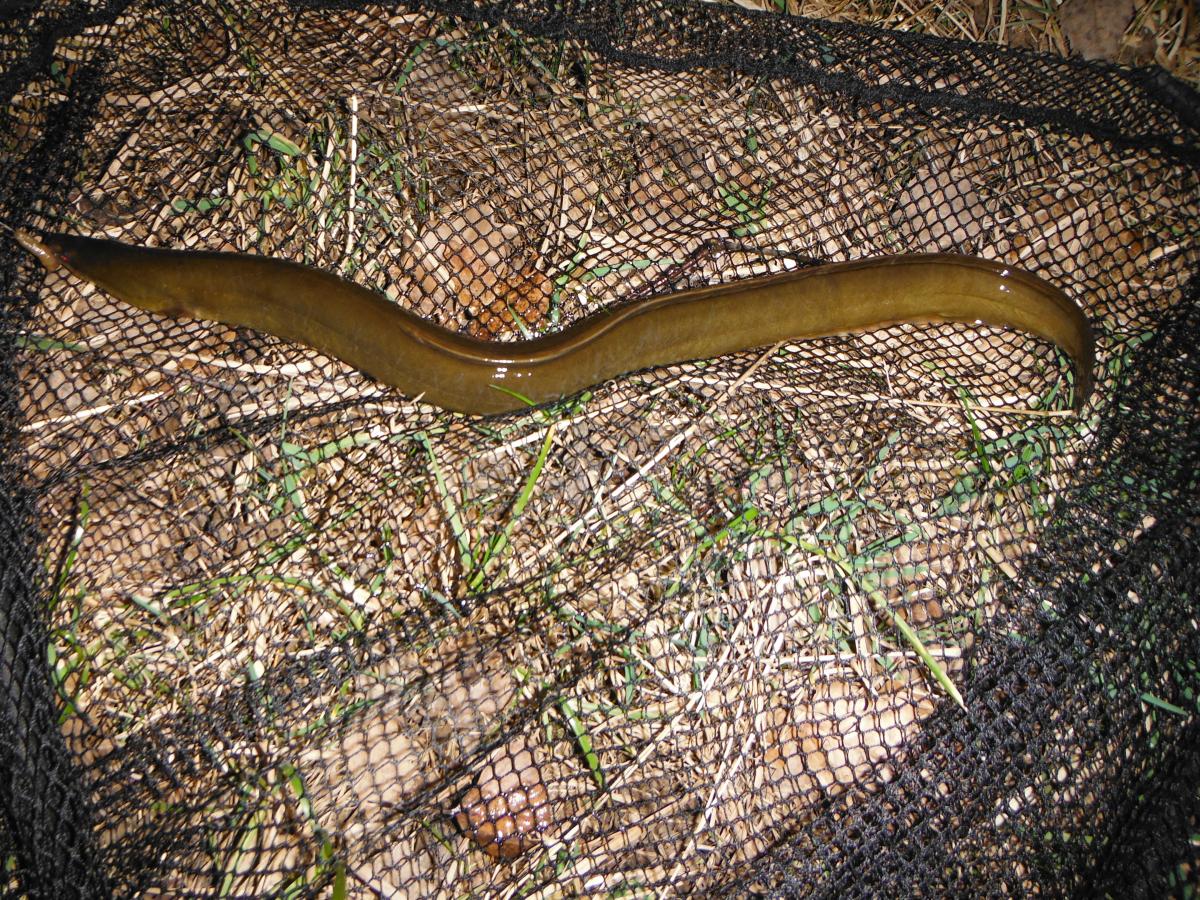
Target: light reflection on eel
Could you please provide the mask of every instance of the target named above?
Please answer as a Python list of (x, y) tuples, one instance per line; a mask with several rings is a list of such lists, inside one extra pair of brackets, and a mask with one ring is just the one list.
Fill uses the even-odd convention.
[(660, 295), (589, 316), (556, 333), (517, 342), (481, 341), (456, 333), (409, 312), (379, 294), (331, 274), (291, 262), (260, 256), (138, 247), (110, 240), (17, 231), (14, 237), (51, 271), (65, 269), (130, 305), (167, 316), (201, 319), (250, 328), (311, 347), (407, 394), (454, 411), (482, 415), (507, 412), (563, 398), (629, 372), (761, 347), (783, 341), (868, 331), (899, 323), (959, 322), (1019, 329), (1056, 344), (1070, 357), (1074, 371), (1074, 406), (1079, 410), (1093, 387), (1094, 351), (1093, 331), (1079, 307), (1050, 283), (1006, 264), (957, 255), (902, 255), (828, 264), (786, 273)]

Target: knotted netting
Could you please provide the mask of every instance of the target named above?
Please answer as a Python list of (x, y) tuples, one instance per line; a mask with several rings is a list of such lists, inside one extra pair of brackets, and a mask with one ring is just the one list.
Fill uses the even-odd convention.
[(681, 289), (836, 261), (918, 252), (957, 252), (1002, 261), (1050, 280), (1085, 310), (1097, 335), (1097, 391), (1076, 415), (1071, 371), (1054, 347), (1018, 331), (959, 325), (898, 325), (631, 374), (548, 407), (491, 419), (447, 413), (306, 348), (256, 331), (140, 312), (65, 272), (48, 274), (4, 232), (0, 523), (1, 851), (9, 892), (27, 895), (271, 896), (1162, 895), (1194, 873), (1200, 804), (1197, 591), (1198, 106), (1191, 91), (1154, 72), (1058, 60), (1031, 53), (681, 2), (351, 4), (347, 2), (21, 2), (0, 17), (0, 220), (11, 228), (102, 236), (138, 245), (267, 254), (340, 274), (452, 329), (498, 341), (554, 332), (594, 311)]

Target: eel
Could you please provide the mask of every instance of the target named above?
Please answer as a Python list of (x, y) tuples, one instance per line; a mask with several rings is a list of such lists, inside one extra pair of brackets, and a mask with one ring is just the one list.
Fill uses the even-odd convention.
[(512, 342), (476, 340), (427, 321), (375, 292), (320, 270), (264, 256), (140, 247), (109, 240), (54, 233), (13, 232), (17, 240), (50, 271), (64, 269), (134, 307), (167, 316), (195, 318), (251, 328), (311, 347), (413, 397), (462, 413), (484, 415), (509, 412), (563, 398), (628, 372), (767, 346), (781, 341), (868, 331), (899, 323), (979, 323), (1022, 330), (1058, 345), (1069, 357), (1074, 369), (1074, 407), (1078, 412), (1092, 390), (1095, 349), (1092, 328), (1080, 308), (1052, 284), (1008, 264), (959, 255), (899, 255), (827, 264), (796, 271), (660, 295), (592, 314), (551, 335)]

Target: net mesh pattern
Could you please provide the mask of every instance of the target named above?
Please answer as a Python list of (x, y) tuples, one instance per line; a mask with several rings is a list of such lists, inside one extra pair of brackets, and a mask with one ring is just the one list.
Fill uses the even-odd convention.
[(554, 332), (592, 313), (665, 292), (832, 262), (914, 252), (959, 252), (1016, 265), (1055, 283), (1087, 312), (1097, 336), (1097, 391), (1077, 415), (1070, 367), (1054, 347), (1020, 332), (980, 326), (904, 324), (633, 373), (548, 407), (490, 419), (448, 414), (304, 347), (257, 331), (141, 312), (71, 275), (46, 272), (5, 233), (0, 234), (0, 665), (5, 889), (19, 896), (618, 896), (1165, 895), (1195, 879), (1200, 788), (1200, 640), (1196, 618), (1200, 158), (1195, 95), (1157, 74), (903, 34), (677, 2), (500, 3), (94, 2), (18, 3), (0, 16), (0, 222), (147, 245), (266, 254), (337, 273), (451, 329), (497, 342)]

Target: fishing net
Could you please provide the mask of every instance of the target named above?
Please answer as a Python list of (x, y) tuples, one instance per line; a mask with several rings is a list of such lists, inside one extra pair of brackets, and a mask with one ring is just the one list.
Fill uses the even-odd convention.
[(1076, 415), (1070, 367), (1054, 347), (1018, 331), (963, 325), (898, 325), (855, 335), (791, 343), (625, 376), (548, 407), (491, 419), (445, 413), (306, 348), (252, 330), (145, 314), (62, 272), (50, 275), (3, 233), (0, 657), (4, 885), (14, 894), (220, 896), (1062, 895), (1161, 896), (1194, 878), (1200, 805), (1200, 639), (1196, 616), (1200, 163), (1196, 96), (1166, 76), (957, 42), (675, 2), (349, 4), (65, 1), (13, 5), (0, 20), (0, 220), (11, 227), (109, 237), (137, 245), (252, 252), (339, 273), (455, 330), (500, 341), (556, 331), (592, 312), (672, 290), (876, 255), (949, 251), (1009, 262), (1055, 283), (1085, 309), (1096, 330), (1098, 390)]

